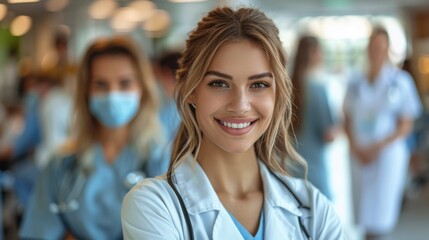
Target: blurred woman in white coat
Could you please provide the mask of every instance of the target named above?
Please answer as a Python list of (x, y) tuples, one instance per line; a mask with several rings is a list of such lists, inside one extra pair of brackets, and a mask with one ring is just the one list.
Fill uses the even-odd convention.
[(354, 190), (355, 212), (358, 224), (362, 226), (367, 233), (367, 239), (375, 239), (379, 236), (389, 232), (395, 227), (399, 214), (404, 184), (408, 165), (409, 153), (406, 143), (406, 138), (413, 126), (413, 121), (419, 114), (421, 107), (415, 87), (410, 75), (389, 63), (388, 58), (389, 39), (387, 31), (379, 27), (375, 27), (369, 40), (368, 51), (368, 71), (353, 75), (349, 83), (344, 103), (345, 121), (345, 128), (349, 141), (352, 158)]

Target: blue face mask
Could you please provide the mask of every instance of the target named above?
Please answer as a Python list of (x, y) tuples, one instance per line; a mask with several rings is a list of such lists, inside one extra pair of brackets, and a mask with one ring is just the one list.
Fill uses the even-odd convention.
[(107, 127), (114, 128), (121, 127), (127, 124), (134, 118), (137, 113), (139, 109), (140, 101), (140, 94), (136, 92), (111, 92), (107, 94), (95, 95), (90, 98), (90, 111), (101, 123)]

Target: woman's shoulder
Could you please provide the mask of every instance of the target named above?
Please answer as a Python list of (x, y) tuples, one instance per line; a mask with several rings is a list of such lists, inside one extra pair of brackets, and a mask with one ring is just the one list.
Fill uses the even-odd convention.
[(124, 222), (145, 221), (143, 220), (151, 221), (151, 218), (157, 218), (161, 215), (165, 216), (170, 215), (177, 207), (173, 199), (174, 193), (163, 175), (155, 178), (146, 178), (137, 184), (128, 192), (124, 198), (122, 206), (122, 218)]
[(172, 189), (169, 185), (165, 177), (149, 178), (145, 179), (131, 189), (126, 195), (123, 201), (121, 212), (121, 219), (123, 228), (124, 238), (129, 239), (184, 239), (184, 237), (180, 237), (183, 233), (179, 229), (183, 221), (180, 210), (180, 206)]
[(155, 178), (146, 178), (134, 186), (127, 194), (125, 198), (129, 201), (136, 201), (140, 202), (142, 200), (151, 200), (149, 201), (158, 200), (166, 195), (170, 194), (170, 187), (164, 176), (160, 176)]

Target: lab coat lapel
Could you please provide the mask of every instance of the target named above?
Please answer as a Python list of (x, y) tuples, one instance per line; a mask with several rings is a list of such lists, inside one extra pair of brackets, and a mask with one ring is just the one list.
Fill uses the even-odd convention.
[(296, 239), (293, 237), (297, 235), (298, 234), (294, 232), (297, 231), (296, 227), (292, 225), (281, 208), (271, 208), (271, 211), (268, 212), (266, 217), (266, 221), (264, 239)]
[(183, 200), (190, 215), (197, 215), (208, 211), (219, 210), (223, 208), (221, 203), (208, 178), (200, 166), (191, 155), (185, 158), (183, 164), (179, 165), (175, 171), (177, 186)]
[(267, 167), (264, 163), (260, 161), (260, 171), (263, 182), (265, 199), (264, 202), (264, 212), (266, 217), (265, 232), (264, 239), (296, 239), (294, 236), (300, 235), (295, 231), (300, 231), (296, 226), (297, 218), (302, 215), (302, 213), (295, 199), (292, 196), (290, 192), (281, 181), (283, 181), (276, 178), (272, 172)]
[(220, 240), (229, 239), (243, 240), (243, 238), (241, 234), (229, 215), (224, 208), (219, 213), (215, 222), (213, 232), (212, 239), (215, 240)]

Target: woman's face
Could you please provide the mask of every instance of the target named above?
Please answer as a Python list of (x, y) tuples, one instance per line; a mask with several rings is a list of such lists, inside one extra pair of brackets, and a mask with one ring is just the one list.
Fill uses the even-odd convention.
[(243, 153), (253, 149), (253, 145), (263, 134), (270, 124), (275, 104), (275, 80), (266, 55), (263, 50), (248, 41), (239, 41), (225, 44), (219, 48), (201, 81), (190, 98), (190, 102), (196, 105), (196, 118), (203, 134), (202, 146), (230, 153)]
[(114, 91), (117, 92), (136, 92), (141, 93), (141, 87), (140, 83), (138, 79), (138, 75), (131, 59), (125, 55), (105, 55), (103, 56), (97, 57), (93, 60), (92, 64), (92, 68), (90, 86), (90, 96), (97, 95), (107, 94)]
[(104, 55), (94, 59), (92, 65), (92, 72), (90, 84), (90, 93), (89, 108), (94, 117), (104, 126), (108, 128), (118, 128), (128, 125), (138, 113), (140, 108), (141, 94), (141, 85), (138, 79), (138, 75), (131, 59), (124, 55)]
[(388, 48), (389, 48), (388, 44), (388, 40), (386, 36), (382, 34), (377, 34), (371, 38), (368, 47), (368, 54), (369, 60), (371, 64), (376, 64), (378, 65), (384, 63), (388, 55)]

